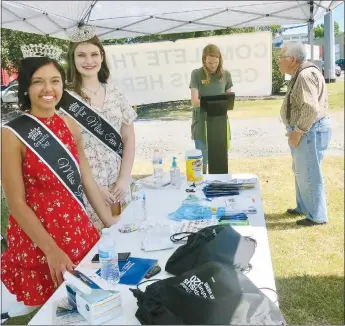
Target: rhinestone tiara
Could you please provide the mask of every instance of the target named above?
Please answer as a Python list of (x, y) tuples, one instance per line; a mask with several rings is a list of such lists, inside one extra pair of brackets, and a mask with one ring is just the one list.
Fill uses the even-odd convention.
[(22, 53), (24, 58), (31, 57), (47, 57), (52, 59), (59, 60), (62, 52), (62, 49), (53, 45), (49, 44), (45, 44), (39, 43), (41, 44), (36, 44), (22, 45), (21, 48)]
[(71, 42), (83, 42), (89, 40), (95, 36), (96, 34), (96, 30), (94, 26), (88, 25), (84, 25), (82, 26), (78, 26), (73, 28), (68, 31), (66, 31), (67, 36), (69, 37)]

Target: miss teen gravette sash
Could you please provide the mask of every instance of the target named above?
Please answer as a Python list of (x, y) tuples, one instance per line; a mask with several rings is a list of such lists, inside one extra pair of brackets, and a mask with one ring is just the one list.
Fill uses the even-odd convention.
[(76, 160), (66, 146), (56, 137), (52, 131), (48, 128), (37, 118), (31, 115), (24, 113), (24, 114), (7, 123), (4, 127), (11, 130), (22, 142), (34, 152), (37, 156), (53, 173), (70, 193), (86, 213), (83, 200), (83, 191), (81, 182), (81, 178), (79, 166)]
[(64, 91), (62, 99), (60, 103), (60, 109), (71, 117), (80, 125), (109, 149), (116, 153), (121, 159), (123, 152), (123, 145), (122, 138), (116, 130), (102, 117), (91, 108), (88, 104), (81, 100), (77, 98), (68, 91)]

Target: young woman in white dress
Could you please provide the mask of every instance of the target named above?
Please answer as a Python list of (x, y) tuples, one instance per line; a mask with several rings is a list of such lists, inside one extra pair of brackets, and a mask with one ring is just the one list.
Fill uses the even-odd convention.
[[(82, 28), (69, 46), (68, 59), (67, 80), (71, 90), (71, 94), (89, 104), (93, 111), (102, 117), (122, 136), (123, 150), (122, 158), (113, 151), (105, 146), (94, 136), (86, 130), (82, 131), (84, 143), (85, 152), (92, 170), (94, 178), (100, 187), (104, 197), (112, 211), (113, 215), (119, 215), (121, 211), (121, 204), (129, 194), (129, 185), (135, 154), (135, 136), (133, 122), (138, 115), (123, 94), (109, 81), (110, 73), (107, 63), (104, 49), (97, 36), (82, 32)], [(91, 220), (99, 232), (105, 227), (86, 200), (87, 211)]]

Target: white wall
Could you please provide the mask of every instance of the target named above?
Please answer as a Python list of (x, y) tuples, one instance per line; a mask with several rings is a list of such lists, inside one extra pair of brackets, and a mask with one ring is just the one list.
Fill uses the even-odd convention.
[(240, 34), (180, 40), (175, 42), (162, 42), (105, 46), (106, 55), (111, 69), (111, 77), (113, 81), (126, 95), (132, 105), (136, 105), (179, 100), (190, 99), (189, 83), (192, 70), (201, 67), (202, 50), (208, 43), (213, 43), (220, 47), (224, 60), (224, 68), (231, 72), (234, 86), (233, 91), (239, 96), (263, 96), (271, 94), (272, 82), (272, 39), (271, 32), (260, 32), (256, 33)]

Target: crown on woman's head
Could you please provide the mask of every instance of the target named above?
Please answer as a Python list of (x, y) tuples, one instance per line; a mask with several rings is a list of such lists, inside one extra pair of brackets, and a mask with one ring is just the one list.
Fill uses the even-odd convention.
[(83, 26), (79, 26), (75, 27), (68, 31), (66, 31), (66, 33), (70, 39), (71, 42), (82, 42), (87, 41), (93, 38), (96, 34), (96, 30), (94, 26), (88, 25), (81, 25)]
[(41, 44), (36, 44), (22, 45), (21, 48), (22, 53), (24, 58), (31, 57), (47, 57), (52, 59), (59, 60), (62, 52), (62, 49), (53, 45), (49, 44), (45, 44), (39, 43)]

